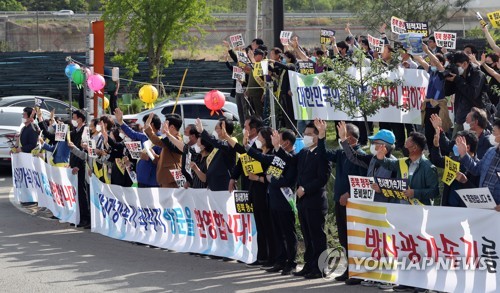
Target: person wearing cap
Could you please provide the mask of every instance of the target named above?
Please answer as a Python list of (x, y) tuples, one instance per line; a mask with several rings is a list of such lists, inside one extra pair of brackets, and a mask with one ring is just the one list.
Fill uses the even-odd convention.
[[(392, 159), (397, 159), (391, 154), (395, 147), (395, 136), (393, 132), (385, 129), (382, 129), (372, 136), (368, 137), (371, 143), (370, 150), (370, 154), (366, 154), (357, 152), (350, 146), (346, 137), (347, 130), (345, 128), (346, 124), (342, 122), (338, 127), (343, 128), (338, 132), (343, 135), (340, 137), (342, 150), (344, 150), (348, 160), (352, 163), (363, 168), (367, 169), (366, 177), (396, 178), (397, 172), (389, 170), (381, 166), (376, 158), (377, 150), (384, 144), (388, 152), (385, 157)], [(380, 191), (377, 184), (375, 182), (372, 186), (375, 191), (374, 201), (379, 202), (396, 202), (393, 198), (385, 197)]]
[(255, 63), (249, 75), (247, 87), (245, 94), (248, 98), (255, 115), (262, 118), (263, 114), (263, 101), (264, 97), (265, 81), (262, 71), (257, 70), (255, 64), (259, 63), (265, 58), (265, 53), (262, 49), (258, 48), (253, 51), (253, 53), (249, 56), (252, 60), (252, 55)]

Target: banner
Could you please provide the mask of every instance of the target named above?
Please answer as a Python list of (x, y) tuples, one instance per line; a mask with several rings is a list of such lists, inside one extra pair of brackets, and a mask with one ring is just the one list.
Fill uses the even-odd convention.
[(38, 207), (46, 207), (52, 212), (54, 216), (60, 219), (60, 222), (67, 222), (75, 224), (79, 223), (80, 217), (78, 201), (78, 182), (77, 175), (71, 175), (71, 168), (55, 167), (44, 162), (41, 158), (25, 153), (17, 153), (11, 155), (12, 163), (12, 170), (14, 189), (14, 196), (17, 202), (38, 202)]
[(491, 23), (493, 28), (500, 28), (500, 10), (496, 10), (498, 11), (492, 12), (487, 14), (487, 16)]
[(405, 24), (407, 33), (413, 33), (422, 34), (425, 38), (429, 37), (430, 33), (427, 22), (406, 22)]
[(391, 31), (396, 34), (398, 35), (401, 34), (406, 33), (406, 29), (405, 22), (404, 20), (393, 16), (392, 18), (391, 16)]
[(469, 209), (465, 212), (463, 208), (432, 206), (414, 206), (373, 202), (368, 204), (349, 200), (347, 206), (348, 250), (349, 277), (392, 283), (445, 292), (497, 292), (500, 281), (500, 274), (497, 270), (500, 250), (495, 244), (500, 242), (500, 235), (497, 229), (500, 218), (500, 213), (493, 210)]
[(138, 188), (102, 184), (96, 177), (92, 176), (90, 186), (91, 216), (91, 231), (117, 239), (137, 242), (182, 252), (192, 252), (231, 258), (248, 263), (255, 262), (257, 255), (257, 233), (253, 214), (240, 214), (236, 211), (234, 199), (229, 192), (215, 192), (204, 189)]
[(456, 37), (456, 33), (438, 32), (434, 32), (434, 36), (436, 41), (437, 46), (442, 47), (449, 49), (455, 49), (456, 47), (456, 42), (457, 38)]
[[(327, 72), (306, 76), (293, 71), (289, 71), (289, 75), (291, 90), (293, 98), (294, 115), (297, 120), (311, 120), (317, 117), (320, 117), (325, 120), (335, 120), (362, 121), (362, 118), (354, 118), (341, 111), (335, 107), (335, 103), (340, 97), (339, 91), (325, 86), (322, 80), (323, 74), (332, 74)], [(429, 76), (424, 70), (412, 69), (403, 69), (402, 84), (393, 88), (388, 88), (368, 89), (375, 96), (388, 96), (390, 104), (388, 108), (382, 108), (377, 114), (368, 117), (368, 121), (383, 122), (391, 122), (415, 124), (421, 124), (421, 105), (426, 96)], [(394, 72), (390, 72), (390, 78), (396, 79), (400, 73)], [(395, 105), (404, 106), (409, 110), (403, 111)], [(350, 68), (351, 72), (354, 76), (354, 68)], [(353, 95), (350, 99), (357, 99)]]

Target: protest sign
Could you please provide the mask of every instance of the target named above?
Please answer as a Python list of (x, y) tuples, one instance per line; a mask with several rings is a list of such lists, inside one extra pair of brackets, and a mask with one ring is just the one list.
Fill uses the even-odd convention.
[(453, 160), (449, 157), (445, 155), (445, 166), (443, 174), (442, 181), (449, 186), (450, 186), (452, 182), (456, 179), (457, 174), (460, 170), (460, 163)]
[(231, 194), (226, 191), (215, 192), (205, 189), (143, 188), (122, 187), (117, 185), (103, 184), (93, 175), (90, 182), (91, 231), (116, 239), (128, 241), (138, 242), (180, 252), (187, 252), (200, 253), (230, 258), (248, 263), (255, 262), (257, 254), (257, 233), (253, 214), (240, 214), (236, 212), (234, 198)]
[(143, 143), (143, 147), (151, 160), (154, 161), (155, 158), (153, 149), (153, 145), (151, 141), (149, 140), (148, 140)]
[(176, 183), (179, 188), (183, 188), (185, 183), (187, 181), (185, 177), (180, 169), (171, 169), (170, 172), (176, 182)]
[(464, 189), (456, 190), (457, 193), (463, 201), (468, 208), (490, 209), (494, 209), (497, 206), (494, 199), (491, 194), (489, 188), (485, 187), (478, 188)]
[(335, 31), (333, 30), (325, 29), (321, 29), (320, 32), (320, 44), (330, 44), (331, 42), (330, 38), (333, 36), (335, 36)]
[(314, 64), (313, 62), (309, 61), (299, 61), (298, 63), (297, 61), (298, 67), (298, 72), (304, 75), (310, 75), (315, 73)]
[(263, 72), (261, 62), (256, 62), (255, 64), (254, 62), (254, 67), (252, 73), (255, 78), (260, 77), (264, 76), (263, 75)]
[(245, 74), (242, 68), (241, 68), (237, 66), (233, 66), (233, 70), (232, 79), (243, 81), (245, 80)]
[(255, 174), (262, 173), (263, 169), (261, 163), (248, 155), (249, 154), (244, 154), (240, 155), (240, 158), (245, 176), (249, 176), (249, 173)]
[(283, 195), (291, 207), (293, 212), (297, 215), (298, 211), (296, 205), (296, 198), (297, 196), (295, 192), (289, 187), (281, 187), (280, 189)]
[(250, 61), (245, 51), (236, 51), (236, 53), (238, 61), (238, 65), (240, 68), (244, 68), (247, 64), (250, 64)]
[(239, 47), (244, 47), (245, 45), (245, 43), (242, 34), (238, 34), (234, 35), (231, 35), (230, 38), (230, 42), (233, 49)]
[(406, 32), (409, 33), (415, 33), (423, 35), (423, 37), (429, 37), (430, 33), (427, 22), (405, 22)]
[(142, 151), (142, 146), (140, 141), (133, 141), (131, 142), (125, 142), (125, 145), (128, 150), (130, 154), (133, 159), (140, 159), (140, 154)]
[(500, 10), (496, 10), (498, 11), (492, 12), (487, 14), (487, 16), (491, 23), (493, 28), (500, 28)]
[(42, 103), (43, 103), (44, 99), (39, 97), (35, 97), (35, 108), (37, 108), (41, 107)]
[(371, 48), (376, 52), (380, 54), (383, 53), (384, 49), (384, 43), (383, 39), (376, 38), (368, 34), (368, 41)]
[(401, 44), (403, 48), (407, 51), (408, 54), (418, 55), (422, 55), (423, 53), (422, 38), (424, 37), (420, 34), (410, 33), (403, 33), (398, 36), (398, 40)]
[(38, 202), (38, 206), (47, 208), (58, 218), (60, 222), (67, 222), (75, 224), (79, 223), (80, 217), (78, 201), (78, 180), (77, 175), (73, 175), (71, 168), (56, 167), (46, 163), (41, 158), (25, 153), (17, 153), (11, 155), (12, 163), (12, 173), (14, 198), (19, 202)]
[(286, 162), (279, 157), (277, 156), (275, 156), (271, 164), (268, 168), (266, 172), (267, 175), (270, 175), (278, 179), (280, 178), (285, 168), (286, 164)]
[(349, 200), (347, 206), (348, 264), (349, 276), (354, 278), (405, 285), (420, 288), (443, 292), (497, 292), (500, 281), (500, 273), (498, 267), (500, 248), (495, 244), (500, 243), (500, 236), (497, 229), (500, 218), (500, 213), (493, 210), (469, 209), (465, 212), (463, 208), (434, 206), (415, 206), (374, 202), (367, 203)]
[(57, 125), (56, 123), (55, 136), (55, 141), (65, 141), (68, 129), (68, 125), (67, 124), (59, 123)]
[[(381, 108), (377, 113), (372, 116), (367, 117), (368, 121), (405, 123), (416, 124), (421, 124), (421, 108), (422, 102), (426, 97), (429, 76), (428, 73), (422, 70), (410, 69), (402, 69), (403, 76), (401, 77), (398, 72), (389, 72), (388, 77), (392, 80), (401, 78), (403, 82), (394, 88), (370, 88), (365, 89), (373, 94), (373, 99), (377, 99), (381, 97), (387, 97), (390, 105), (386, 108)], [(289, 78), (293, 100), (292, 98), (295, 119), (300, 120), (311, 120), (317, 117), (321, 117), (326, 120), (353, 121), (362, 121), (362, 118), (354, 118), (348, 115), (336, 107), (336, 103), (341, 97), (339, 91), (331, 88), (325, 85), (322, 80), (322, 75), (331, 73), (325, 72), (315, 75), (311, 78), (310, 76), (305, 76), (296, 72), (289, 71)], [(357, 96), (343, 97), (344, 98), (357, 99)], [(402, 111), (400, 107), (405, 107), (408, 111)]]
[(434, 32), (434, 36), (438, 47), (443, 47), (449, 49), (455, 49), (456, 47), (456, 42), (457, 38), (456, 37), (456, 33), (440, 32)]
[(95, 140), (90, 140), (88, 143), (88, 156), (92, 158), (97, 158), (98, 156), (96, 152), (97, 145)]
[(408, 179), (383, 178), (377, 177), (376, 181), (380, 189), (382, 194), (386, 197), (391, 198), (395, 198), (401, 200), (408, 200), (408, 198), (404, 195), (403, 191), (408, 190)]
[(238, 213), (253, 213), (253, 204), (249, 197), (249, 192), (247, 191), (238, 190), (234, 190), (233, 193), (236, 211)]
[(85, 126), (82, 133), (82, 142), (86, 143), (91, 140), (91, 138), (89, 128), (88, 126)]
[(292, 35), (292, 32), (290, 31), (281, 31), (280, 36), (280, 40), (281, 44), (285, 46), (289, 44), (289, 41)]
[(391, 16), (391, 31), (394, 33), (400, 35), (398, 34), (406, 33), (406, 29), (405, 22), (404, 20), (393, 16), (392, 18)]
[(349, 179), (350, 187), (350, 198), (357, 200), (369, 201), (373, 201), (375, 194), (375, 190), (372, 189), (371, 185), (375, 182), (373, 177), (368, 177), (348, 175)]

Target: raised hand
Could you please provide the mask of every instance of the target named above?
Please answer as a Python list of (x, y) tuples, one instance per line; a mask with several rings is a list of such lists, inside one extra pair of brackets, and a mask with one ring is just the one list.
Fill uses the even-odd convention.
[(337, 124), (338, 135), (341, 141), (345, 141), (347, 138), (347, 130), (345, 121), (340, 121), (338, 125)]
[(377, 151), (377, 159), (382, 160), (383, 160), (388, 152), (386, 148), (385, 144), (381, 144), (383, 145), (380, 145)]
[(437, 133), (442, 127), (442, 121), (438, 114), (432, 114), (430, 118), (431, 123), (436, 131)]
[(153, 118), (155, 114), (153, 113), (154, 112), (150, 113), (144, 125), (144, 128), (147, 129), (147, 128), (151, 128), (151, 123)]
[(169, 125), (169, 121), (167, 119), (163, 124), (162, 129), (162, 133), (168, 135), (170, 135)]
[(272, 137), (271, 135), (272, 143), (275, 149), (279, 149), (280, 145), (280, 142), (281, 138), (279, 132), (277, 130), (273, 130)]
[(486, 54), (484, 53), (482, 53), (480, 61), (480, 65), (483, 65), (486, 61)]
[(200, 133), (203, 132), (203, 126), (201, 121), (200, 118), (197, 118), (195, 122), (195, 126), (196, 130)]
[(326, 135), (326, 130), (327, 126), (326, 121), (323, 120), (319, 118), (317, 118), (314, 120), (314, 124), (316, 128), (317, 128), (319, 133), (318, 136), (321, 139), (325, 137)]
[(118, 108), (116, 108), (114, 113), (115, 117), (118, 122), (118, 124), (122, 125), (123, 123), (123, 112)]
[(456, 144), (458, 148), (458, 152), (459, 152), (461, 158), (466, 155), (467, 149), (466, 142), (465, 138), (461, 136), (457, 136), (455, 140)]
[(228, 134), (227, 133), (226, 128), (225, 121), (222, 121), (221, 126), (221, 139), (226, 140), (230, 139), (229, 138)]
[(246, 146), (248, 144), (249, 140), (249, 135), (248, 131), (245, 131), (243, 135), (243, 145)]

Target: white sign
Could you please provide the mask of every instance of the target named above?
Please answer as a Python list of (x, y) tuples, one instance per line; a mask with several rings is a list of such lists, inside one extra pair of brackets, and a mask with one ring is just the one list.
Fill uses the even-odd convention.
[(244, 47), (245, 45), (245, 43), (242, 34), (238, 34), (230, 36), (230, 39), (231, 45), (233, 49), (239, 47)]
[(77, 175), (73, 175), (70, 168), (56, 167), (50, 165), (46, 163), (40, 158), (27, 153), (11, 154), (12, 164), (12, 176), (14, 188), (13, 190), (16, 201), (21, 202), (38, 202), (38, 206), (47, 208), (62, 222), (66, 222), (78, 224), (80, 219), (80, 215), (78, 201), (78, 182)]
[(125, 145), (131, 155), (132, 158), (135, 159), (140, 159), (140, 154), (142, 151), (142, 146), (140, 141), (133, 141), (131, 142), (125, 142)]
[(58, 123), (57, 125), (56, 123), (55, 136), (55, 141), (65, 141), (68, 129), (68, 125), (66, 124)]
[(86, 143), (91, 140), (91, 138), (89, 128), (88, 126), (85, 126), (83, 130), (82, 137), (82, 142)]
[(391, 16), (391, 31), (394, 33), (400, 35), (398, 34), (406, 33), (406, 29), (405, 20), (401, 19), (398, 18), (393, 16), (392, 18)]
[(375, 190), (372, 189), (371, 185), (375, 182), (373, 177), (368, 177), (348, 175), (349, 179), (350, 187), (350, 198), (352, 199), (366, 201), (373, 201), (375, 196)]
[(280, 36), (280, 40), (282, 44), (283, 45), (285, 46), (289, 44), (289, 41), (292, 35), (292, 32), (290, 31), (281, 31)]
[(149, 140), (148, 140), (143, 143), (143, 146), (146, 151), (146, 152), (151, 160), (152, 161), (154, 161), (155, 157), (153, 153), (154, 153), (153, 149), (153, 145), (151, 141)]
[(180, 169), (171, 169), (170, 172), (177, 184), (179, 188), (183, 188), (185, 183), (187, 181), (185, 177)]
[(35, 107), (40, 107), (42, 104), (44, 100), (43, 98), (35, 97)]
[(245, 79), (245, 74), (242, 68), (241, 68), (237, 66), (233, 66), (233, 70), (232, 79), (244, 81)]
[(384, 40), (382, 39), (376, 38), (368, 34), (368, 40), (369, 44), (372, 49), (380, 54), (382, 54), (384, 50)]
[(456, 37), (456, 33), (438, 32), (434, 32), (434, 36), (436, 41), (437, 46), (442, 47), (449, 49), (456, 49), (456, 42), (457, 38)]
[(255, 262), (257, 255), (257, 234), (254, 217), (252, 213), (240, 214), (236, 212), (234, 199), (229, 192), (215, 192), (205, 189), (139, 188), (126, 188), (116, 185), (103, 184), (93, 175), (90, 184), (91, 224), (91, 231), (117, 239), (142, 243), (181, 252), (192, 252), (225, 257), (249, 263)]
[(461, 189), (456, 191), (465, 204), (468, 208), (491, 209), (493, 209), (497, 206), (494, 199), (491, 194), (489, 188), (483, 187), (484, 188)]

